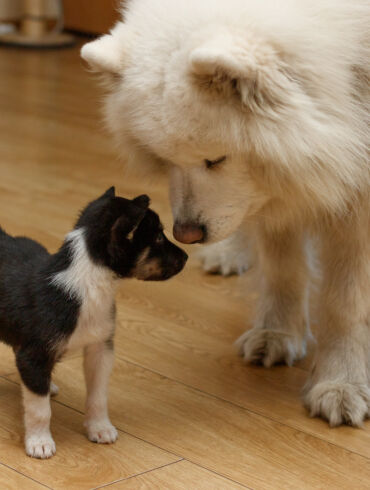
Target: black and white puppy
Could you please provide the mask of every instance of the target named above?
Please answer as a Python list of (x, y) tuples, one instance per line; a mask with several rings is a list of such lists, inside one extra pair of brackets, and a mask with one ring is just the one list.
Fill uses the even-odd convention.
[(55, 452), (55, 444), (50, 432), (50, 395), (58, 391), (51, 381), (51, 376), (54, 365), (69, 349), (84, 348), (84, 367), (87, 389), (85, 426), (90, 440), (101, 443), (113, 443), (117, 437), (117, 432), (109, 419), (107, 408), (107, 387), (113, 361), (113, 339), (115, 324), (115, 294), (117, 279), (134, 277), (143, 280), (165, 280), (180, 272), (186, 263), (187, 254), (165, 238), (158, 215), (148, 208), (150, 199), (144, 195), (131, 200), (116, 196), (113, 186), (83, 210), (73, 231), (69, 233), (59, 251), (51, 256), (43, 246), (32, 240), (24, 237), (11, 237), (0, 229), (0, 340), (12, 346), (16, 356), (16, 363), (21, 377), (24, 407), (25, 435), (25, 446), (27, 455), (38, 458), (50, 458)]

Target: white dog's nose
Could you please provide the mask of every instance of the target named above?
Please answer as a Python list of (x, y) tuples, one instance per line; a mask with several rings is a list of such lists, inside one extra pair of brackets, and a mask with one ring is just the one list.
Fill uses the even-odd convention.
[(200, 225), (196, 225), (189, 223), (181, 223), (175, 222), (173, 229), (173, 234), (176, 240), (182, 243), (189, 244), (199, 243), (204, 241), (205, 235), (205, 228)]

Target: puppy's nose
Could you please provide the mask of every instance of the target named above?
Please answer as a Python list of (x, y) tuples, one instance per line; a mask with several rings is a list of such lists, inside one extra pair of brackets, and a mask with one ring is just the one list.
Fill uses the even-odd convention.
[(205, 227), (200, 225), (196, 225), (191, 223), (181, 223), (175, 222), (173, 229), (173, 234), (176, 240), (183, 243), (188, 244), (200, 243), (200, 242), (204, 241), (205, 235)]

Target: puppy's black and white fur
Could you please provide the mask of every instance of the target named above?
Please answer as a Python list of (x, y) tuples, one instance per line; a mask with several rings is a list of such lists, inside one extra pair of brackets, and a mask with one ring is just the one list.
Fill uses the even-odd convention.
[(165, 280), (180, 272), (188, 257), (182, 250), (167, 240), (157, 214), (148, 208), (150, 199), (144, 195), (131, 200), (115, 196), (115, 191), (113, 187), (83, 210), (73, 231), (69, 233), (59, 251), (51, 256), (45, 248), (33, 240), (23, 237), (11, 237), (0, 229), (0, 340), (12, 346), (15, 352), (17, 366), (21, 377), (25, 416), (25, 446), (27, 455), (39, 458), (50, 458), (55, 452), (55, 444), (50, 432), (50, 395), (58, 391), (51, 381), (52, 370), (55, 364), (69, 349), (84, 348), (84, 367), (87, 389), (85, 426), (90, 440), (101, 443), (113, 443), (117, 437), (117, 431), (109, 420), (107, 408), (107, 387), (113, 361), (113, 339), (115, 323), (115, 289), (118, 278), (135, 277), (142, 280)]

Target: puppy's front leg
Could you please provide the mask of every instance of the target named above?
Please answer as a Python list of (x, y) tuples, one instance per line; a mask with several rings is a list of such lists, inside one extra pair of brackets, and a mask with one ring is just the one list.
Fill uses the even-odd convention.
[(86, 414), (85, 426), (87, 430), (88, 437), (91, 441), (99, 443), (114, 443), (118, 436), (116, 428), (111, 424), (108, 414), (107, 398), (108, 384), (114, 358), (113, 345), (112, 341), (109, 341), (87, 346), (84, 350), (84, 370), (87, 389)]

